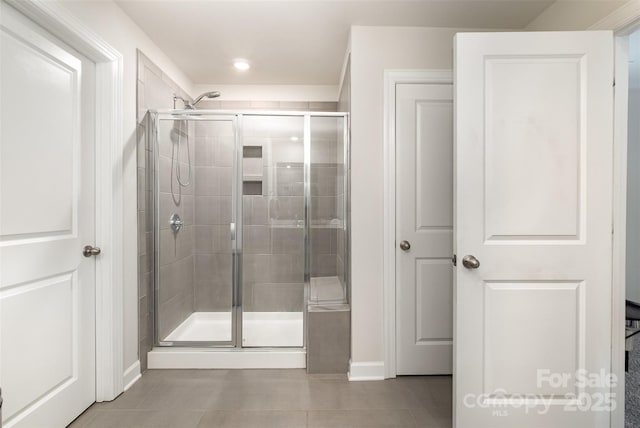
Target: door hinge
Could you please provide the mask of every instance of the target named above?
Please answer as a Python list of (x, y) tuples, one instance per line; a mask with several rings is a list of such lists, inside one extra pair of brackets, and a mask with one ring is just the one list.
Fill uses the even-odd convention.
[(455, 254), (454, 253), (451, 259), (453, 266), (457, 266), (457, 255)]

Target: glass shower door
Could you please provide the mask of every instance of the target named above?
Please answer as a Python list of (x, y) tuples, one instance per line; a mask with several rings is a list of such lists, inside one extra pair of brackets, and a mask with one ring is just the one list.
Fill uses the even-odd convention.
[(236, 250), (233, 238), (237, 211), (234, 196), (236, 192), (236, 116), (212, 116), (181, 113), (160, 113), (157, 122), (157, 144), (154, 148), (156, 217), (155, 222), (156, 328), (157, 343), (162, 346), (231, 346), (235, 344), (235, 295), (234, 291)]
[(304, 346), (305, 244), (305, 202), (304, 140), (305, 116), (244, 115), (242, 119), (242, 201), (243, 205), (242, 258), (242, 347), (300, 347)]

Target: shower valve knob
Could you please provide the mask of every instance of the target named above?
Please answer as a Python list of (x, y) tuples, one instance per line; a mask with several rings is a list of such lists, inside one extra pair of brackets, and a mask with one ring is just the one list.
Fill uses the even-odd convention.
[(184, 225), (184, 223), (180, 217), (177, 213), (175, 213), (170, 217), (169, 222), (170, 228), (176, 233), (181, 230), (181, 229)]

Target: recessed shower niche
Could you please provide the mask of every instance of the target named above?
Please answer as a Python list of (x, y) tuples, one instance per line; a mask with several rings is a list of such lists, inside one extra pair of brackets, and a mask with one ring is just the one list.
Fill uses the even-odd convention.
[(347, 303), (346, 258), (348, 242), (346, 209), (348, 144), (347, 114), (295, 112), (260, 113), (255, 111), (231, 113), (201, 110), (150, 111), (149, 123), (153, 163), (155, 296), (155, 350), (179, 347), (238, 350), (256, 348), (304, 349), (308, 304)]

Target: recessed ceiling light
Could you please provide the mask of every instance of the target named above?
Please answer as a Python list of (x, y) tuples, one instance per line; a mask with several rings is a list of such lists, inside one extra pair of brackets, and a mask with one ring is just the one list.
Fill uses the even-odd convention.
[(293, 136), (289, 139), (292, 141), (297, 141), (300, 139), (296, 136)]
[(249, 70), (250, 66), (247, 60), (241, 59), (235, 59), (233, 63), (234, 67), (238, 70), (243, 71)]

